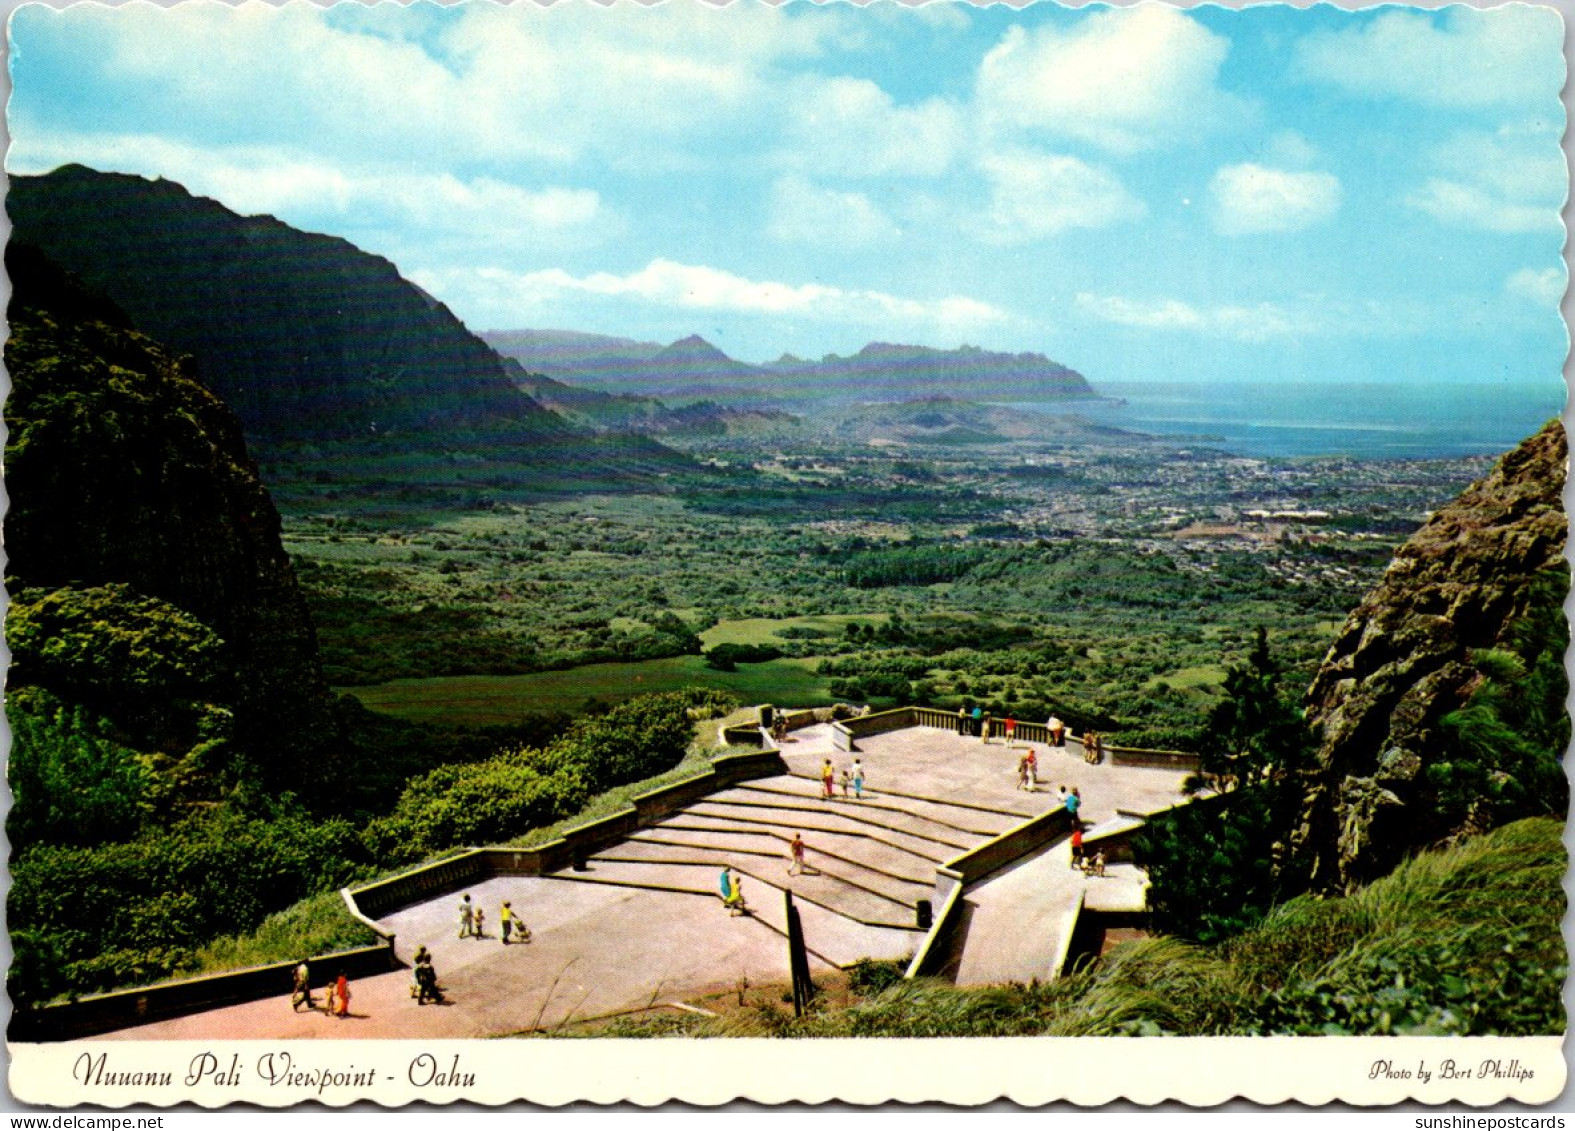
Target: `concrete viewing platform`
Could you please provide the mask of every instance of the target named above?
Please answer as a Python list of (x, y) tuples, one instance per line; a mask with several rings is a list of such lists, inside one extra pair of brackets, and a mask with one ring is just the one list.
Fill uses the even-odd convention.
[[(535, 874), (487, 875), (374, 916), (407, 965), (421, 945), (430, 950), (449, 1004), (419, 1006), (410, 996), (408, 970), (362, 978), (352, 984), (351, 1019), (290, 1011), (287, 985), (274, 997), (110, 1033), (126, 1038), (271, 1037), (474, 1037), (554, 1030), (568, 1023), (668, 1005), (748, 985), (788, 981), (784, 893), (791, 893), (800, 915), (813, 976), (867, 958), (921, 961), (962, 985), (1057, 977), (1080, 911), (1137, 912), (1144, 908), (1145, 879), (1130, 863), (1112, 862), (1100, 878), (1073, 868), (1058, 786), (1079, 789), (1084, 835), (1092, 846), (1105, 832), (1126, 835), (1148, 814), (1182, 803), (1188, 766), (1087, 763), (1075, 738), (1063, 747), (962, 736), (953, 726), (911, 725), (870, 734), (817, 722), (788, 732), (765, 773), (690, 799), (602, 844), (570, 866)], [(741, 877), (749, 915), (730, 915), (720, 902), (717, 883), (724, 865)], [(505, 899), (531, 930), (531, 941), (504, 946), (498, 935), (498, 912)], [(486, 915), (485, 938), (458, 938), (460, 897), (467, 892)], [(863, 798), (844, 795), (839, 776), (856, 756), (864, 769)], [(1017, 760), (1031, 746), (1038, 760), (1038, 788), (1019, 789)], [(789, 844), (799, 834), (806, 846), (804, 873), (789, 875)], [(819, 771), (829, 757), (839, 777), (832, 799), (824, 798)], [(314, 970), (318, 986), (335, 971)]]

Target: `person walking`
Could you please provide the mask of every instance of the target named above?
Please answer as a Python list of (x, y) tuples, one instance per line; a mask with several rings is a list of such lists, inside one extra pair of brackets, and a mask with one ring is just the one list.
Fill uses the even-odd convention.
[(843, 799), (845, 800), (849, 798), (852, 784), (852, 774), (850, 768), (843, 768), (840, 779)]
[(439, 1004), (443, 1004), (443, 997), (437, 983), (437, 978), (430, 954), (424, 946), (418, 950), (415, 961), (416, 998), (419, 1006), (426, 1004), (429, 1000)]
[(485, 918), (484, 911), (481, 907), (477, 906), (474, 910), (474, 932), (472, 937), (478, 940), (485, 937), (484, 922)]
[(834, 798), (835, 770), (831, 761), (828, 757), (824, 762), (821, 771), (821, 778), (823, 789), (823, 798), (829, 800)]
[(860, 760), (855, 758), (852, 765), (852, 779), (855, 799), (862, 800), (862, 790), (865, 778), (864, 769)]
[(475, 926), (474, 908), (471, 901), (471, 897), (468, 893), (463, 896), (459, 910), (460, 924), (458, 938), (465, 938), (474, 934)]
[(1010, 746), (1014, 738), (1016, 721), (1014, 717), (1009, 715), (1004, 721), (1004, 736), (1006, 744)]
[(1083, 836), (1080, 824), (1074, 824), (1072, 831), (1071, 846), (1071, 868), (1082, 870), (1084, 866), (1083, 861)]
[(790, 862), (788, 870), (788, 875), (802, 875), (805, 865), (805, 847), (801, 834), (796, 832), (790, 844)]
[(1081, 802), (1080, 794), (1075, 786), (1065, 798), (1065, 807), (1075, 827), (1079, 824), (1078, 814)]
[(315, 1009), (315, 1004), (312, 998), (310, 986), (310, 976), (308, 964), (303, 960), (295, 969), (293, 973), (293, 989), (291, 1000), (293, 1012), (299, 1012), (299, 1008), (303, 1004), (310, 1010)]
[(501, 906), (499, 914), (501, 940), (504, 946), (509, 945), (516, 919), (509, 901), (504, 901)]
[(333, 1006), (333, 1015), (337, 1018), (342, 1020), (349, 1015), (349, 1004), (351, 996), (346, 976), (341, 972), (338, 976), (334, 985)]

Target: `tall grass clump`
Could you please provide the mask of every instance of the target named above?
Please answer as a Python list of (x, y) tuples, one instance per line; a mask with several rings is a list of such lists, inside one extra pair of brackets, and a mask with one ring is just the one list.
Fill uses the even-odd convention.
[(1228, 960), (1249, 987), (1247, 1006), (1226, 1031), (1249, 1033), (1521, 1035), (1563, 1032), (1562, 986), (1569, 960), (1559, 926), (1566, 906), (1561, 882), (1567, 865), (1560, 821), (1533, 817), (1445, 850), (1418, 855), (1384, 878), (1347, 897), (1319, 904), (1307, 896), (1292, 902), (1224, 949)]

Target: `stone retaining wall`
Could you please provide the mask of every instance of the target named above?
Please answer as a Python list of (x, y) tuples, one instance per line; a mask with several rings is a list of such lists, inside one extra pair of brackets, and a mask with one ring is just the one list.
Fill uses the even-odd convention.
[[(84, 997), (71, 1002), (14, 1012), (7, 1032), (8, 1040), (23, 1042), (51, 1042), (86, 1038), (107, 1032), (235, 1004), (278, 996), (281, 1009), (286, 1008), (292, 991), (295, 960), (172, 982), (153, 986)], [(400, 965), (394, 954), (390, 935), (382, 944), (309, 958), (315, 989), (341, 972), (351, 980), (390, 972)]]

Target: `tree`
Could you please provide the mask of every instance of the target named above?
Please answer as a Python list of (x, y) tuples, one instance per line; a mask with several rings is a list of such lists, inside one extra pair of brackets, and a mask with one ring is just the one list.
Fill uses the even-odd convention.
[(1245, 664), (1229, 667), (1224, 685), (1225, 697), (1209, 715), (1209, 736), (1200, 759), (1201, 776), (1189, 784), (1198, 792), (1210, 787), (1218, 792), (1153, 820), (1134, 843), (1138, 862), (1147, 868), (1151, 883), (1149, 902), (1155, 927), (1206, 944), (1233, 935), (1257, 922), (1273, 905), (1299, 892), (1301, 874), (1286, 857), (1286, 845), (1300, 806), (1297, 771), (1312, 754), (1311, 737), (1296, 703), (1284, 691), (1282, 670), (1269, 651), (1266, 632), (1261, 627)]

